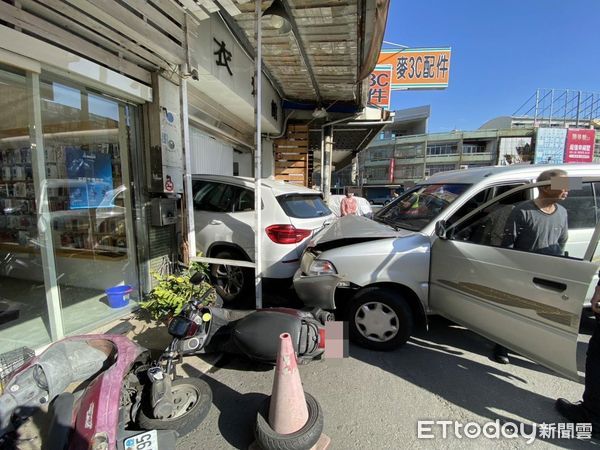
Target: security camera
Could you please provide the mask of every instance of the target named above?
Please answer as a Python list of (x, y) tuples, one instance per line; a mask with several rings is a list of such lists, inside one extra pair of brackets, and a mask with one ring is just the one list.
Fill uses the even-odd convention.
[(196, 69), (192, 69), (190, 73), (191, 78), (194, 80), (198, 81), (199, 79), (198, 70)]

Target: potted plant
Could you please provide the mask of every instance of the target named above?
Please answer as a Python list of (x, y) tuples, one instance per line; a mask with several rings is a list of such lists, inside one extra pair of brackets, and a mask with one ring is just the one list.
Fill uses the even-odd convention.
[[(206, 281), (198, 285), (190, 283), (190, 279), (196, 272), (200, 271), (207, 272), (208, 265), (196, 262), (192, 262), (187, 269), (178, 274), (163, 274), (155, 272), (150, 273), (157, 282), (156, 286), (146, 296), (144, 300), (140, 303), (140, 307), (148, 312), (156, 320), (166, 320), (178, 314), (191, 297), (199, 298), (211, 287)], [(215, 300), (215, 296), (211, 295), (205, 300), (206, 304), (212, 304)]]

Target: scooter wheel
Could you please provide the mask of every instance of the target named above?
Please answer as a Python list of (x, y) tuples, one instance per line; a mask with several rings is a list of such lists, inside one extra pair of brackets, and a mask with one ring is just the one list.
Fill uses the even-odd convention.
[(212, 392), (209, 385), (203, 380), (196, 378), (182, 378), (172, 381), (172, 389), (174, 404), (174, 410), (172, 415), (165, 419), (156, 419), (152, 417), (151, 406), (148, 402), (143, 403), (138, 416), (138, 425), (143, 429), (150, 430), (154, 429), (161, 430), (173, 430), (177, 431), (180, 437), (191, 432), (198, 427), (208, 414), (212, 401)]
[(305, 396), (308, 412), (308, 419), (305, 425), (299, 430), (290, 434), (279, 434), (272, 429), (268, 422), (270, 397), (265, 400), (261, 405), (258, 411), (255, 432), (255, 437), (258, 445), (265, 450), (304, 450), (309, 449), (316, 444), (322, 434), (324, 423), (322, 410), (319, 404), (315, 398), (306, 392)]

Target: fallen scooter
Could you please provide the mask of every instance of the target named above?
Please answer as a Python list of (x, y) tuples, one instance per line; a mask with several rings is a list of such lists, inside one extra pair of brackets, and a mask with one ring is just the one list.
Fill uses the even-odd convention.
[[(173, 449), (178, 435), (184, 435), (197, 427), (208, 413), (212, 400), (211, 390), (205, 382), (197, 378), (177, 378), (173, 380), (165, 367), (172, 367), (172, 361), (166, 356), (158, 361), (151, 361), (149, 351), (124, 336), (113, 334), (70, 336), (51, 345), (43, 352), (26, 363), (12, 374), (0, 398), (0, 447), (17, 448), (19, 441), (19, 427), (47, 403), (50, 419), (48, 429), (42, 431), (40, 448), (56, 450), (143, 450)], [(83, 387), (70, 393), (67, 388), (74, 383), (83, 383)]]
[[(304, 363), (321, 357), (325, 349), (325, 323), (334, 319), (332, 314), (322, 310), (307, 311), (288, 308), (270, 308), (243, 311), (204, 305), (206, 298), (212, 295), (219, 298), (213, 286), (197, 299), (192, 298), (184, 307), (180, 313), (171, 320), (168, 329), (173, 339), (170, 348), (174, 355), (182, 356), (218, 352), (244, 355), (252, 360), (275, 364), (279, 347), (279, 335), (289, 332), (299, 363)], [(189, 280), (196, 285), (208, 280), (203, 272), (198, 272)], [(217, 304), (223, 303), (218, 300)]]

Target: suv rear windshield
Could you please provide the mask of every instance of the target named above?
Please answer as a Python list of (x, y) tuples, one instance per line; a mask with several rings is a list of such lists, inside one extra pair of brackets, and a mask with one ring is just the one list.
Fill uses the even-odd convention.
[(467, 184), (433, 184), (431, 185), (421, 185), (401, 196), (375, 214), (374, 220), (392, 225), (397, 228), (402, 228), (415, 231), (419, 231), (427, 225), (471, 186)]
[(298, 218), (315, 218), (325, 216), (332, 214), (330, 209), (325, 204), (320, 195), (316, 194), (289, 194), (276, 197), (279, 203), (286, 214), (291, 217)]

